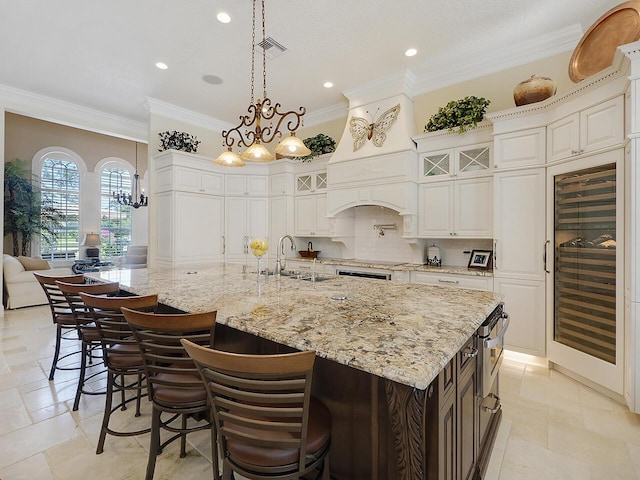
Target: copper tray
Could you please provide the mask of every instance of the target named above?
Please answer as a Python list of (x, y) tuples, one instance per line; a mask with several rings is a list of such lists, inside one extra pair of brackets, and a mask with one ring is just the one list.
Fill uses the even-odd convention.
[(578, 82), (610, 66), (618, 46), (640, 40), (640, 1), (627, 1), (609, 10), (594, 23), (584, 35), (574, 51), (569, 64), (569, 76), (573, 82)]

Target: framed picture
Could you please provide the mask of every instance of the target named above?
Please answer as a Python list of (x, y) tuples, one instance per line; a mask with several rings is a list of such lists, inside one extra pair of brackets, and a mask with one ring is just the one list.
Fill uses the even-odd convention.
[(487, 269), (491, 268), (492, 252), (491, 250), (472, 250), (471, 254), (469, 259), (468, 268)]

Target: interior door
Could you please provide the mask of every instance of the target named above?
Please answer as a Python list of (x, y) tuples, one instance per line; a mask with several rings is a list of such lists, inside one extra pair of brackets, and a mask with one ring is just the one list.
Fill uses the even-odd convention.
[(547, 298), (548, 338), (548, 358), (557, 365), (622, 395), (623, 389), (623, 315), (624, 311), (623, 258), (623, 219), (624, 197), (622, 175), (623, 150), (617, 150), (549, 168), (547, 178), (549, 195), (548, 230), (550, 237), (548, 271), (553, 280), (548, 282)]

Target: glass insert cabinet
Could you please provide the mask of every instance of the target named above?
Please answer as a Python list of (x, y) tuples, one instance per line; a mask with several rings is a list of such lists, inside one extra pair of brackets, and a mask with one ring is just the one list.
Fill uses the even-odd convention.
[[(597, 157), (594, 165), (572, 171), (570, 164), (549, 169), (548, 188), (553, 192), (552, 237), (553, 253), (553, 280), (550, 290), (552, 297), (549, 346), (549, 359), (599, 383), (605, 378), (605, 384), (615, 391), (622, 391), (622, 322), (618, 317), (618, 303), (623, 295), (621, 290), (622, 270), (620, 262), (622, 258), (621, 235), (622, 183), (617, 181), (620, 167), (616, 162), (597, 164)], [(612, 156), (603, 155), (602, 161), (613, 160)]]

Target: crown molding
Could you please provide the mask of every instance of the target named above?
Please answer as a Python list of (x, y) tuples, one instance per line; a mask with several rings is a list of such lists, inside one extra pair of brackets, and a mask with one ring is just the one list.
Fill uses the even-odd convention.
[(347, 117), (348, 113), (348, 103), (338, 103), (312, 112), (306, 113), (304, 117), (304, 127), (306, 128), (328, 122), (330, 121)]
[(411, 98), (416, 94), (415, 87), (417, 80), (416, 75), (408, 69), (400, 72), (395, 72), (378, 78), (356, 88), (343, 92), (349, 101), (349, 109), (360, 107), (367, 104), (404, 94)]
[(414, 89), (414, 94), (422, 94), (469, 80), (553, 56), (574, 49), (584, 33), (578, 23), (540, 37), (502, 48), (498, 51), (487, 50), (484, 55), (478, 55), (465, 59), (460, 59), (453, 63), (449, 62), (445, 65), (431, 66), (427, 69), (415, 72), (417, 80)]
[(166, 117), (217, 132), (221, 132), (228, 129), (233, 128), (234, 125), (200, 113), (166, 102), (151, 97), (147, 97), (147, 101), (145, 107), (150, 114)]
[(94, 109), (62, 100), (0, 84), (0, 103), (5, 111), (59, 124), (107, 135), (145, 143), (148, 141), (148, 127), (146, 123)]

